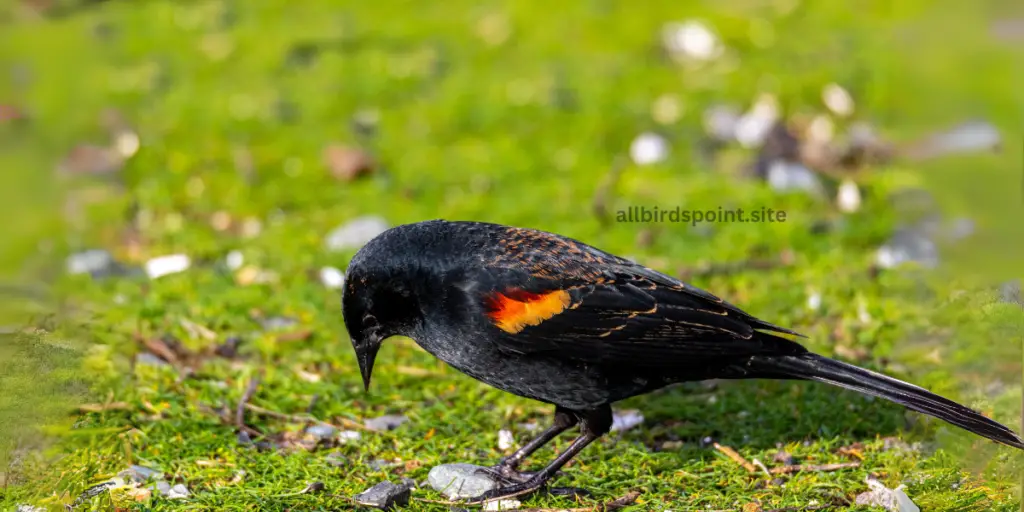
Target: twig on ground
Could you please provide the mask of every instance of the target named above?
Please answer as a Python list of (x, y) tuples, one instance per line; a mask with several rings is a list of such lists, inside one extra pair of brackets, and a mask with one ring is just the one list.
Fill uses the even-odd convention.
[(613, 162), (608, 173), (602, 179), (597, 188), (592, 203), (592, 208), (595, 215), (601, 225), (607, 225), (610, 221), (611, 217), (609, 209), (609, 204), (611, 201), (612, 192), (617, 182), (619, 177), (626, 166), (625, 158), (620, 155)]
[(266, 437), (263, 433), (256, 429), (245, 425), (238, 426), (232, 417), (231, 419), (228, 414), (219, 412), (216, 410), (204, 404), (199, 404), (198, 409), (202, 412), (216, 417), (220, 420), (222, 424), (236, 427), (241, 430), (247, 433), (250, 437), (261, 438)]
[(602, 512), (613, 511), (633, 504), (640, 495), (640, 491), (631, 491), (623, 496), (601, 504), (589, 507), (569, 508), (537, 508), (521, 509), (521, 512)]
[(77, 406), (77, 411), (80, 413), (84, 413), (101, 412), (115, 410), (129, 410), (133, 409), (132, 405), (125, 402), (110, 402), (112, 403), (100, 404), (85, 404)]
[(748, 461), (732, 448), (727, 446), (721, 445), (716, 442), (713, 445), (714, 448), (739, 464), (750, 473), (754, 473), (756, 471), (756, 467)]
[(142, 344), (148, 350), (171, 365), (177, 370), (181, 371), (181, 362), (178, 356), (166, 343), (159, 339), (147, 337), (137, 333), (135, 336), (136, 341)]
[(771, 474), (775, 475), (782, 474), (787, 474), (801, 472), (824, 472), (835, 471), (845, 469), (858, 468), (862, 464), (859, 462), (849, 462), (845, 463), (839, 463), (816, 465), (808, 465), (804, 464), (796, 465), (790, 465), (772, 468), (770, 470)]
[(412, 497), (412, 500), (424, 503), (444, 505), (450, 506), (454, 506), (463, 505), (463, 503), (454, 501), (436, 500), (429, 499), (425, 498), (416, 497)]
[(257, 389), (261, 380), (263, 373), (263, 368), (257, 374), (250, 379), (246, 389), (237, 406), (236, 411), (235, 420), (236, 426), (240, 427), (240, 428), (244, 426), (246, 404), (251, 400)]
[[(608, 512), (620, 509), (634, 503), (641, 494), (639, 491), (631, 491), (623, 496), (604, 503), (589, 507), (567, 508), (535, 508), (519, 509), (520, 512)], [(426, 503), (453, 506), (465, 505), (461, 502), (455, 501), (435, 500), (417, 497), (413, 497), (412, 500)]]
[(784, 251), (776, 258), (751, 258), (735, 262), (719, 263), (710, 263), (691, 268), (684, 268), (677, 271), (681, 280), (688, 280), (697, 277), (707, 277), (733, 274), (747, 270), (768, 270), (793, 264), (794, 256), (791, 251)]
[[(319, 419), (309, 414), (287, 414), (260, 407), (250, 403), (245, 403), (245, 408), (252, 412), (266, 416), (297, 423), (313, 423), (341, 430), (342, 427), (367, 431), (372, 431), (360, 423), (344, 418), (338, 418), (341, 422), (341, 426), (336, 425)], [(373, 431), (378, 433), (382, 432)]]
[(306, 414), (311, 414), (313, 410), (317, 404), (319, 400), (319, 394), (314, 394), (311, 399), (310, 402), (305, 411)]

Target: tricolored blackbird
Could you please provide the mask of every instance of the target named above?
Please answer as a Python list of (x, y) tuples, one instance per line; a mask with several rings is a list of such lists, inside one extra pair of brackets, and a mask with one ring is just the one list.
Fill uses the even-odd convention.
[[(542, 487), (561, 467), (593, 441), (609, 431), (612, 422), (611, 403), (680, 382), (713, 379), (793, 379), (818, 381), (886, 399), (940, 419), (1000, 443), (1024, 449), (1024, 440), (1008, 428), (964, 406), (908, 383), (810, 352), (801, 345), (778, 334), (801, 335), (756, 318), (712, 294), (654, 270), (557, 234), (487, 223), (434, 220), (395, 227), (368, 242), (351, 260), (342, 299), (344, 318), (367, 390), (381, 341), (395, 334), (412, 338), (425, 350), (473, 378), (505, 391), (555, 405), (554, 423), (537, 437), (488, 471), (504, 485), (470, 501), (481, 501), (530, 493)], [(523, 459), (564, 431), (578, 424), (582, 434), (547, 466), (532, 474), (517, 471)]]

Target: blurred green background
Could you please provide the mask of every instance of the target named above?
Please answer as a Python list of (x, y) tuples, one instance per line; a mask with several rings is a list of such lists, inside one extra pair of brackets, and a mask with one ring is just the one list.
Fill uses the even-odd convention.
[[(81, 508), (331, 510), (350, 506), (346, 498), (384, 479), (424, 479), (431, 466), (445, 462), (491, 463), (502, 455), (495, 436), (505, 427), (525, 442), (524, 421), (547, 421), (544, 407), (484, 387), (436, 362), (408, 340), (393, 340), (383, 349), (371, 393), (364, 395), (342, 322), (333, 271), (343, 271), (359, 242), (331, 248), (330, 233), (362, 216), (380, 217), (388, 226), (434, 218), (483, 220), (555, 231), (688, 279), (755, 314), (808, 335), (808, 347), (904, 378), (970, 404), (1020, 431), (1023, 318), (1019, 279), (1024, 276), (1022, 114), (1024, 110), (1024, 9), (1009, 1), (802, 2), (798, 0), (497, 2), (149, 1), (9, 0), (0, 7), (0, 213), (0, 505), (58, 506), (134, 464), (156, 469), (190, 494), (178, 501), (128, 485), (129, 499), (108, 491), (78, 501)], [(1020, 503), (1021, 456), (900, 409), (816, 385), (758, 382), (675, 388), (622, 405), (644, 411), (645, 424), (587, 450), (558, 481), (592, 490), (587, 506), (642, 488), (635, 510), (842, 507), (854, 505), (869, 474), (905, 491), (923, 510), (1015, 510)], [(278, 448), (264, 451), (242, 446), (225, 418), (260, 371), (263, 375), (250, 403), (282, 414), (308, 414), (341, 425), (394, 412), (411, 418), (394, 432), (363, 431), (360, 442), (306, 444), (302, 422), (251, 414), (247, 422)], [(631, 206), (785, 210), (785, 223), (639, 224), (609, 222), (599, 215)], [(806, 464), (847, 462), (850, 445), (863, 457), (859, 469), (771, 477), (752, 475), (699, 442), (708, 435), (768, 464), (780, 449)], [(156, 278), (146, 274), (167, 255), (188, 256), (187, 270)], [(571, 506), (572, 499), (537, 495), (527, 506)], [(894, 434), (924, 444), (909, 453), (891, 448)], [(325, 483), (327, 493), (296, 493), (314, 480)], [(413, 501), (413, 510), (447, 510), (447, 506)], [(424, 488), (412, 495), (435, 500), (441, 496)], [(897, 253), (919, 260), (893, 266)], [(764, 132), (777, 120), (789, 131)]]

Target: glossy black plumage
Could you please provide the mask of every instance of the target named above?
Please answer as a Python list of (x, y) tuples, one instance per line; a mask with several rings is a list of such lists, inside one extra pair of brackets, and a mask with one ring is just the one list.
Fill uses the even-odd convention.
[[(672, 383), (717, 378), (768, 378), (816, 380), (885, 398), (1008, 445), (1024, 449), (1024, 441), (1007, 428), (967, 408), (912, 385), (812, 353), (779, 334), (800, 335), (754, 317), (718, 297), (673, 278), (566, 237), (539, 231), (484, 223), (433, 221), (395, 227), (375, 238), (359, 251), (350, 264), (343, 296), (343, 313), (367, 388), (380, 341), (392, 335), (407, 335), (429, 352), (468, 375), (502, 390), (556, 405), (556, 423), (540, 437), (494, 468), (495, 474), (506, 479), (508, 486), (481, 498), (520, 494), (538, 489), (564, 462), (611, 427), (610, 404)], [(515, 468), (525, 456), (574, 424), (581, 424), (581, 435), (568, 451), (535, 475), (520, 474)]]

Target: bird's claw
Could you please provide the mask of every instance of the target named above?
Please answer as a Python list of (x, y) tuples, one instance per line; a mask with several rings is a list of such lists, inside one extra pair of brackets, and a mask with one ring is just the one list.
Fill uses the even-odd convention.
[(527, 482), (535, 476), (535, 473), (529, 472), (521, 472), (508, 465), (498, 464), (496, 466), (478, 469), (477, 471), (486, 475), (504, 486), (510, 486)]
[(529, 480), (524, 482), (508, 486), (504, 486), (485, 492), (478, 496), (466, 500), (465, 504), (482, 504), (489, 502), (513, 498), (533, 493), (539, 490), (545, 485), (543, 481)]

